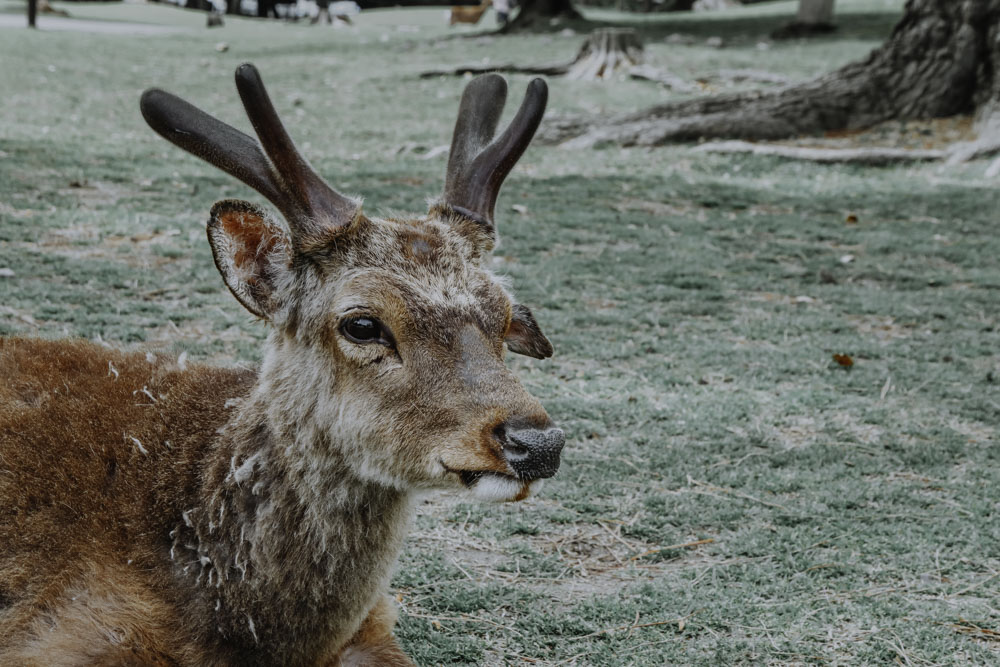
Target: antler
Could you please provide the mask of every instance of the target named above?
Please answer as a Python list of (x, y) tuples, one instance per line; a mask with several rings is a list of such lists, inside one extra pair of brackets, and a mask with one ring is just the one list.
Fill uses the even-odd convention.
[(159, 89), (144, 91), (140, 101), (142, 115), (152, 129), (172, 143), (244, 182), (272, 202), (289, 222), (293, 238), (311, 236), (345, 227), (355, 219), (360, 209), (359, 203), (335, 191), (315, 172), (298, 151), (281, 122), (265, 89), (258, 70), (252, 64), (242, 64), (236, 71), (236, 85), (249, 118), (259, 138), (259, 142), (175, 96)]
[(496, 74), (487, 74), (471, 81), (463, 93), (450, 151), (443, 202), (460, 213), (486, 224), (492, 232), (495, 203), (502, 183), (529, 144), (544, 114), (548, 92), (546, 82), (537, 78), (530, 82), (524, 100), (515, 117), (500, 137), (494, 140), (494, 135), (506, 100), (507, 86), (504, 78)]

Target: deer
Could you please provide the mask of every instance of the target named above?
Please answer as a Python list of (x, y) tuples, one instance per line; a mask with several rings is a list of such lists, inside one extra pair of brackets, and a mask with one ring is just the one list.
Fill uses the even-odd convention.
[(449, 26), (460, 23), (477, 24), (488, 9), (492, 4), (492, 0), (483, 0), (479, 5), (455, 5), (450, 8), (449, 19)]
[(156, 133), (249, 186), (276, 207), (280, 218), (261, 205), (232, 198), (215, 203), (207, 221), (207, 237), (222, 280), (239, 303), (269, 328), (258, 368), (223, 368), (150, 352), (116, 349), (90, 341), (0, 338), (0, 665), (326, 665), (413, 665), (392, 634), (397, 615), (388, 587), (419, 496), (432, 489), (466, 492), (486, 501), (519, 501), (531, 495), (558, 470), (566, 437), (506, 364), (507, 351), (544, 360), (554, 352), (531, 311), (487, 265), (496, 240), (495, 209), (499, 188), (532, 139), (547, 105), (547, 87), (541, 79), (530, 81), (522, 104), (505, 130), (496, 135), (508, 84), (496, 73), (473, 79), (462, 93), (442, 193), (424, 216), (368, 217), (359, 200), (336, 192), (301, 156), (283, 125), (253, 64), (236, 69), (236, 86), (257, 140), (168, 92), (152, 88), (141, 94), (140, 113)]

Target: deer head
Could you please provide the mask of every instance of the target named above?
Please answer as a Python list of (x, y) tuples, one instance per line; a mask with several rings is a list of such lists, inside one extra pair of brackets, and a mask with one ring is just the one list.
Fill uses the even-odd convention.
[(532, 315), (482, 263), (495, 243), (494, 207), (501, 184), (528, 145), (543, 115), (548, 89), (540, 78), (531, 82), (517, 116), (500, 136), (493, 139), (506, 96), (506, 82), (496, 74), (473, 79), (464, 92), (452, 143), (443, 197), (422, 218), (367, 218), (359, 201), (336, 192), (315, 172), (297, 150), (278, 117), (255, 67), (246, 63), (236, 70), (236, 85), (259, 142), (170, 94), (153, 88), (142, 95), (141, 110), (149, 125), (166, 139), (250, 185), (278, 209), (286, 224), (249, 201), (223, 200), (212, 207), (207, 233), (221, 278), (244, 308), (272, 325), (257, 393), (266, 397), (270, 425), (296, 444), (285, 449), (311, 474), (322, 475), (334, 469), (323, 462), (335, 461), (362, 479), (400, 488), (467, 487), (483, 498), (514, 501), (527, 496), (538, 481), (556, 473), (565, 436), (504, 364), (505, 350), (540, 358), (550, 357), (553, 349)]

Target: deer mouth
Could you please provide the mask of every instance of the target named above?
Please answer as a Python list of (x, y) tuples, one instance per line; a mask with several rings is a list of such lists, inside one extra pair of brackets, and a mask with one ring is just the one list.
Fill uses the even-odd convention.
[(531, 480), (521, 480), (514, 476), (502, 473), (492, 470), (467, 470), (451, 468), (442, 462), (439, 462), (446, 472), (457, 475), (465, 487), (471, 488), (484, 479), (491, 478), (496, 478), (516, 483), (525, 483)]
[(462, 470), (450, 468), (442, 462), (441, 464), (447, 472), (456, 474), (464, 486), (480, 499), (490, 501), (519, 501), (525, 499), (541, 486), (542, 480), (523, 479), (510, 475), (490, 470)]
[(512, 476), (492, 471), (480, 471), (466, 470), (464, 471), (456, 471), (462, 482), (467, 488), (471, 488), (481, 480), (488, 477), (494, 477), (515, 482), (521, 481)]

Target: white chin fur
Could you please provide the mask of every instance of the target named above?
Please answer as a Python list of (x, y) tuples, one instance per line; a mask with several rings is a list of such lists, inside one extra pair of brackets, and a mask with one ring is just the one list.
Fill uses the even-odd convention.
[[(482, 476), (470, 489), (474, 496), (479, 500), (491, 502), (500, 502), (513, 500), (523, 493), (524, 483), (510, 478), (487, 474)], [(542, 480), (535, 480), (528, 484), (528, 496), (535, 494), (542, 484)]]

